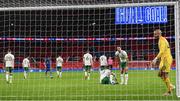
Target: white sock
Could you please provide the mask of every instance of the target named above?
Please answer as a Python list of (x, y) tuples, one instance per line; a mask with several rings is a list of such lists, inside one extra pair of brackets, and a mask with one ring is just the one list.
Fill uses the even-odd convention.
[(128, 74), (125, 74), (125, 84), (129, 83), (128, 82)]
[(8, 83), (9, 79), (9, 74), (6, 74), (6, 80)]
[(24, 73), (24, 77), (27, 78), (27, 75), (25, 70)]
[(57, 75), (59, 75), (59, 71), (57, 71)]
[(110, 75), (110, 81), (112, 85), (113, 83), (113, 75)]
[(88, 73), (88, 81), (90, 78), (90, 73)]
[(60, 72), (60, 77), (62, 77), (62, 72)]
[(85, 74), (86, 78), (88, 75), (86, 71)]
[(12, 83), (12, 75), (10, 75), (9, 78), (9, 83)]
[(124, 75), (122, 73), (120, 76), (121, 80), (121, 84), (125, 83), (124, 82)]

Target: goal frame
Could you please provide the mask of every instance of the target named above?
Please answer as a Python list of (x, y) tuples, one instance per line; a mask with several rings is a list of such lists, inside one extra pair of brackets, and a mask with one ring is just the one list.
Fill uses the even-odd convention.
[(89, 5), (78, 5), (62, 6), (47, 6), (31, 7), (0, 7), (0, 11), (20, 11), (31, 10), (29, 11), (34, 10), (46, 10), (69, 9), (82, 9), (99, 8), (109, 8), (124, 7), (141, 6), (153, 6), (168, 5), (166, 6), (170, 5), (174, 6), (174, 13), (175, 17), (174, 15), (175, 23), (174, 21), (175, 25), (175, 52), (176, 68), (176, 93), (177, 97), (180, 97), (180, 60), (179, 62), (180, 58), (180, 45), (179, 47), (180, 43), (179, 43), (180, 38), (179, 35), (180, 37), (179, 28), (180, 30), (179, 23), (180, 23), (179, 18), (180, 20), (179, 15), (180, 14), (179, 9), (180, 9), (178, 1), (176, 2), (159, 2), (143, 3), (137, 3), (121, 4), (105, 4)]

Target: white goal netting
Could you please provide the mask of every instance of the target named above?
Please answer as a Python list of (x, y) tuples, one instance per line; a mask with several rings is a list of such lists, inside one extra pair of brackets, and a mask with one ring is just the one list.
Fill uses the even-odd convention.
[[(0, 100), (178, 100), (177, 96), (180, 96), (180, 88), (178, 85), (180, 81), (178, 74), (180, 71), (178, 68), (179, 64), (178, 60), (180, 55), (179, 48), (179, 10), (178, 3), (174, 1), (157, 2), (157, 0), (152, 3), (148, 0), (125, 1), (115, 0), (32, 0), (8, 0), (6, 1), (0, 1), (0, 64)], [(169, 97), (162, 96), (167, 90), (167, 88), (163, 81), (157, 76), (159, 70), (157, 65), (153, 69), (150, 65), (151, 61), (156, 57), (159, 52), (158, 44), (158, 40), (153, 37), (155, 29), (160, 29), (162, 32), (162, 36), (166, 38), (169, 43), (171, 52), (173, 59), (169, 76), (171, 83), (176, 87)], [(107, 56), (107, 65), (105, 68), (111, 69), (111, 73), (116, 77), (118, 84), (111, 83), (106, 85), (100, 83), (100, 75), (102, 74), (102, 70), (99, 57), (103, 55)], [(115, 55), (118, 46), (127, 52), (128, 60), (127, 65), (128, 71), (123, 74), (125, 82), (128, 74), (128, 82), (121, 85), (122, 79), (121, 69), (122, 63), (119, 62)], [(7, 53), (9, 49), (15, 58), (12, 79), (12, 83), (6, 82), (7, 80), (6, 73), (7, 69), (4, 57)], [(83, 56), (88, 50), (92, 57), (93, 62), (90, 71), (91, 72), (86, 72), (85, 64), (83, 62)], [(24, 58), (29, 57), (30, 65), (29, 70), (26, 71), (22, 64)], [(56, 58), (60, 56), (63, 58), (62, 68), (58, 73)], [(86, 79), (87, 74), (90, 78)], [(45, 72), (48, 72), (47, 76)]]

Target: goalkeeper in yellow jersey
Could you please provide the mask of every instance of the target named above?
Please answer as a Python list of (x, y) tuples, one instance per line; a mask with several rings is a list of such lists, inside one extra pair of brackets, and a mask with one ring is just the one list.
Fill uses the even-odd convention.
[(173, 60), (171, 53), (170, 47), (168, 42), (164, 36), (163, 38), (162, 34), (161, 36), (162, 32), (160, 29), (156, 29), (154, 32), (154, 37), (158, 39), (159, 39), (158, 45), (159, 49), (159, 53), (158, 54), (152, 62), (152, 65), (156, 65), (158, 60), (160, 62), (159, 65), (159, 71), (160, 69), (158, 76), (161, 77), (161, 78), (166, 85), (166, 86), (168, 90), (165, 94), (164, 92), (164, 96), (168, 96), (171, 95), (173, 89), (175, 88), (174, 85), (171, 84), (170, 80), (168, 75), (170, 71), (172, 62)]

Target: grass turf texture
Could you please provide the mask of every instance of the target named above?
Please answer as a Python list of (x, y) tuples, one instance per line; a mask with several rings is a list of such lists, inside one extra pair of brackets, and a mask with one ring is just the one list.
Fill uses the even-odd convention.
[[(89, 80), (84, 80), (84, 72), (77, 71), (71, 72), (63, 72), (63, 78), (58, 78), (57, 79), (55, 71), (53, 74), (54, 78), (50, 79), (49, 77), (45, 77), (45, 73), (30, 73), (29, 78), (25, 80), (23, 78), (23, 73), (14, 73), (13, 76), (13, 83), (11, 84), (7, 84), (5, 80), (5, 75), (1, 73), (0, 76), (0, 100), (179, 100), (176, 96), (175, 91), (173, 91), (173, 95), (171, 96), (165, 97), (161, 95), (166, 91), (165, 85), (159, 77), (157, 77), (157, 72), (159, 71), (154, 71), (146, 70), (148, 71), (138, 70), (140, 71), (132, 70), (134, 71), (129, 71), (129, 80), (128, 85), (103, 85), (99, 84), (99, 74), (96, 70), (96, 72), (91, 72), (91, 79)], [(172, 81), (174, 85), (175, 83), (175, 71), (171, 71), (170, 76)], [(117, 75), (118, 79), (119, 82), (120, 80), (119, 75), (119, 71), (115, 71)]]

